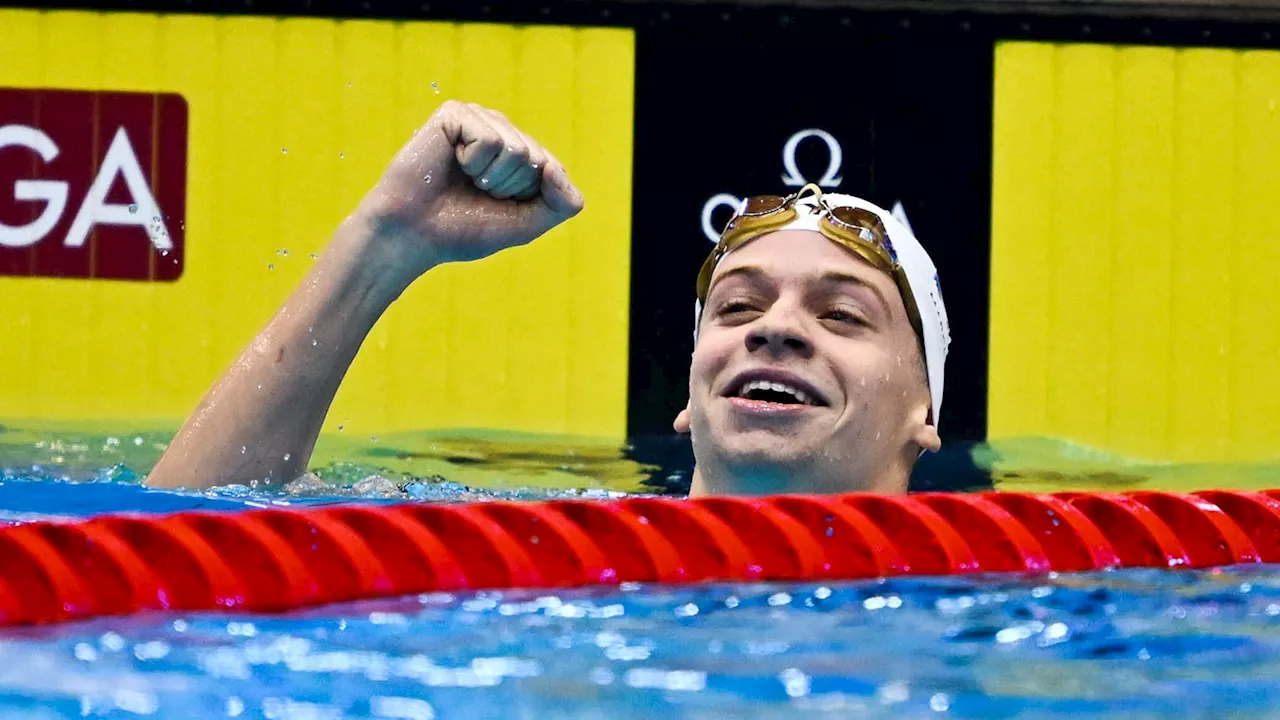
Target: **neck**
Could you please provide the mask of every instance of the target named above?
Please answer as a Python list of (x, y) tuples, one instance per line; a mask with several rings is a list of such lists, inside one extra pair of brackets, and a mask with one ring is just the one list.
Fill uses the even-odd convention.
[(854, 492), (897, 495), (907, 493), (911, 468), (903, 468), (894, 464), (877, 473), (863, 474), (862, 478), (849, 475), (837, 478), (799, 477), (793, 474), (783, 477), (776, 477), (771, 473), (735, 473), (720, 469), (704, 471), (703, 466), (695, 465), (689, 496), (691, 498), (728, 495), (749, 496), (801, 493), (832, 494)]

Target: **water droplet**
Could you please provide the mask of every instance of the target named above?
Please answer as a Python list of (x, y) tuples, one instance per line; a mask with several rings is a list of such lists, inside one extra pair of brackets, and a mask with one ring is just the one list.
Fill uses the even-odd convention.
[(352, 86), (352, 82), (349, 81), (347, 85), (348, 88), (351, 88)]
[(313, 347), (317, 346), (318, 342), (316, 339), (313, 339), (311, 343)]
[(337, 429), (338, 429), (339, 432), (343, 431), (344, 427), (344, 426), (340, 424)]
[(241, 449), (241, 453), (242, 455), (246, 454), (247, 448), (247, 447), (242, 445)]
[(376, 443), (378, 442), (378, 438), (375, 436), (371, 436), (370, 440), (371, 440), (372, 443)]
[(287, 148), (282, 148), (281, 152), (283, 153), (281, 154), (287, 154)]
[(834, 528), (830, 527), (828, 527), (825, 532), (827, 537), (832, 537), (834, 534)]
[(532, 169), (536, 171), (541, 167), (538, 163), (534, 163), (532, 164), (531, 165)]
[(286, 453), (282, 456), (285, 461), (289, 461), (291, 457), (291, 453)]
[(317, 254), (315, 253), (310, 253), (309, 257), (313, 260), (317, 259)]
[(135, 203), (131, 203), (128, 207), (128, 212), (131, 214), (136, 214), (139, 206)]
[(345, 157), (345, 153), (341, 153), (340, 151), (339, 155), (339, 159), (344, 159)]
[(290, 252), (286, 249), (280, 248), (282, 249), (277, 249), (277, 255), (282, 256), (287, 256)]
[(482, 185), (488, 185), (490, 181), (489, 180), (488, 178), (481, 178), (481, 181), (480, 181)]
[(435, 94), (440, 94), (440, 90), (437, 82), (433, 81), (432, 80), (431, 85), (431, 86)]
[(428, 173), (423, 177), (424, 182), (429, 184), (431, 181), (432, 177), (430, 173)]
[(531, 544), (535, 545), (539, 544), (540, 540), (538, 536), (531, 536), (530, 539)]

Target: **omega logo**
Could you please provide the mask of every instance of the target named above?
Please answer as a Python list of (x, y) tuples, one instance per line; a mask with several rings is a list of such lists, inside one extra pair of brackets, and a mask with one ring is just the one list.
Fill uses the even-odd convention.
[[(821, 188), (837, 188), (842, 182), (841, 171), (843, 155), (840, 143), (833, 135), (823, 129), (811, 128), (799, 131), (790, 136), (783, 147), (782, 154), (784, 172), (781, 178), (784, 185), (798, 188), (810, 182), (799, 170), (796, 157), (798, 149), (802, 142), (811, 138), (822, 141), (827, 147), (828, 158), (826, 170), (816, 182)], [(722, 207), (728, 207), (731, 212), (736, 212), (743, 200), (729, 193), (719, 193), (712, 196), (703, 206), (701, 216), (702, 231), (709, 241), (714, 244), (718, 241), (720, 233), (713, 222), (715, 213)]]
[(793, 134), (783, 147), (783, 161), (786, 172), (782, 178), (782, 182), (791, 187), (801, 187), (808, 183), (797, 167), (796, 153), (801, 142), (809, 138), (817, 138), (823, 141), (828, 149), (828, 165), (825, 172), (817, 182), (820, 187), (826, 188), (839, 186), (843, 180), (839, 175), (842, 163), (842, 149), (836, 138), (826, 131), (819, 129), (808, 129)]

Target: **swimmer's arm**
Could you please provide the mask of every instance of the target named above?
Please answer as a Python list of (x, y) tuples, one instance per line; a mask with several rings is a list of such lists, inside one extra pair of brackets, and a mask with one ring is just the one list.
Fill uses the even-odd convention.
[(303, 475), (332, 400), (365, 338), (382, 314), (419, 273), (400, 270), (410, 266), (394, 256), (394, 245), (378, 241), (372, 223), (355, 215), (338, 230), (330, 244), (280, 310), (209, 391), (146, 480), (149, 486), (203, 488), (221, 484), (257, 482), (271, 484), (287, 482)]
[(271, 321), (209, 391), (146, 480), (151, 486), (201, 488), (230, 483), (283, 483), (304, 473), (328, 409), (361, 344), (384, 311), (415, 279), (441, 263), (473, 261), (533, 240), (581, 211), (584, 199), (554, 155), (496, 111), (452, 101), (443, 104), (395, 157), (380, 180), (335, 235), (325, 253)]

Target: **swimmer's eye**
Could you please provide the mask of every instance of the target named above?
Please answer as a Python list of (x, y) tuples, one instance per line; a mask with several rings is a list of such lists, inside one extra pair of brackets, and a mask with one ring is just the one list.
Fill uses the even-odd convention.
[(856, 324), (860, 325), (866, 323), (861, 316), (847, 310), (836, 308), (828, 311), (820, 317), (824, 320), (831, 320), (842, 323)]
[(755, 311), (754, 307), (748, 303), (740, 301), (735, 301), (724, 304), (719, 311), (719, 315), (730, 315)]

